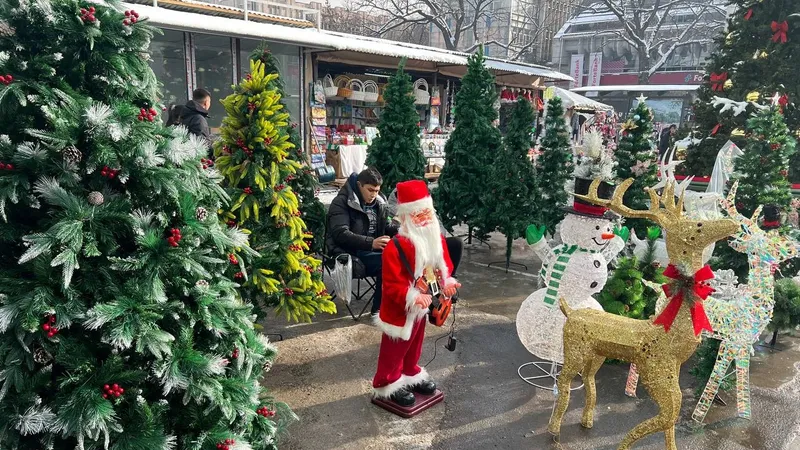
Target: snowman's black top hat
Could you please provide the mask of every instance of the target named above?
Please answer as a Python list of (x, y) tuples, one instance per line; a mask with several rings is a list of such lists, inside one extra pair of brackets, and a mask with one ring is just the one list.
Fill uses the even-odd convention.
[[(604, 219), (613, 220), (617, 218), (616, 214), (610, 211), (606, 207), (595, 205), (577, 197), (573, 197), (573, 204), (564, 208), (568, 213), (586, 217), (602, 218)], [(591, 184), (594, 180), (576, 177), (574, 183), (574, 193), (580, 195), (588, 195)], [(615, 186), (602, 180), (598, 188), (598, 197), (602, 199), (611, 199)]]
[(779, 206), (772, 204), (768, 204), (763, 207), (762, 211), (763, 215), (763, 219), (760, 227), (762, 230), (767, 231), (780, 228), (781, 226), (781, 211)]

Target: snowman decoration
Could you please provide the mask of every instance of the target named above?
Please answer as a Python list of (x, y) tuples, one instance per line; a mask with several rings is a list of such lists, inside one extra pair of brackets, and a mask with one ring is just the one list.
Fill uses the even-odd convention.
[[(522, 304), (516, 319), (518, 336), (526, 349), (536, 356), (552, 363), (550, 375), (555, 376), (553, 364), (563, 364), (563, 329), (566, 319), (558, 307), (558, 299), (563, 297), (572, 308), (590, 308), (602, 311), (602, 307), (592, 296), (602, 290), (608, 278), (608, 265), (624, 247), (629, 231), (625, 228), (614, 229), (612, 223), (615, 216), (606, 209), (595, 206), (575, 198), (572, 207), (567, 208), (567, 215), (558, 227), (562, 244), (552, 247), (544, 237), (544, 227), (530, 225), (526, 233), (528, 241), (543, 264), (540, 276), (544, 286), (530, 295)], [(591, 180), (578, 177), (575, 181), (575, 193), (587, 194)], [(609, 198), (613, 192), (613, 185), (602, 183), (598, 193), (602, 198)]]

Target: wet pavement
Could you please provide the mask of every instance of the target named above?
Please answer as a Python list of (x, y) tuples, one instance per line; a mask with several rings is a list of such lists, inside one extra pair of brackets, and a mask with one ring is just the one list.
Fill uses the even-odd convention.
[[(507, 274), (502, 267), (486, 267), (489, 262), (504, 260), (504, 238), (493, 234), (489, 247), (480, 244), (468, 246), (458, 277), (464, 285), (456, 315), (457, 350), (450, 352), (444, 348), (445, 339), (437, 341), (434, 360), (426, 367), (445, 394), (444, 402), (412, 419), (401, 419), (371, 404), (369, 394), (381, 333), (369, 323), (368, 314), (355, 323), (340, 302), (337, 316), (321, 316), (312, 324), (287, 325), (281, 318), (264, 322), (267, 332), (283, 334), (276, 363), (264, 382), (278, 399), (286, 401), (300, 417), (282, 440), (279, 448), (294, 450), (353, 449), (537, 449), (600, 450), (614, 449), (626, 433), (639, 422), (656, 414), (656, 407), (641, 387), (638, 400), (624, 396), (627, 365), (606, 364), (597, 375), (598, 402), (594, 428), (588, 431), (579, 426), (584, 390), (574, 391), (563, 425), (560, 445), (553, 442), (545, 430), (554, 404), (554, 393), (529, 386), (518, 377), (517, 367), (534, 359), (517, 339), (514, 318), (521, 303), (536, 287), (538, 263), (524, 241), (515, 241), (512, 261), (528, 264), (527, 268), (513, 266)], [(694, 380), (685, 369), (680, 379), (684, 394), (683, 410), (677, 431), (679, 450), (800, 450), (800, 338), (782, 334), (775, 349), (756, 347), (756, 354), (751, 360), (752, 420), (737, 419), (734, 393), (721, 393), (728, 406), (713, 405), (702, 427), (692, 421)], [(429, 326), (421, 363), (434, 357), (434, 342), (448, 330)], [(664, 449), (663, 433), (658, 433), (636, 444), (635, 449)]]

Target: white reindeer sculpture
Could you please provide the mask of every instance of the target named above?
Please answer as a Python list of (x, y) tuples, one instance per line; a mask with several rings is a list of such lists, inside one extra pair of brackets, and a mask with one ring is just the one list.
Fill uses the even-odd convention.
[[(748, 284), (736, 286), (729, 272), (719, 278), (716, 292), (703, 303), (714, 332), (704, 333), (706, 337), (722, 340), (712, 374), (693, 414), (693, 419), (698, 422), (703, 421), (731, 364), (735, 361), (737, 386), (737, 412), (739, 417), (750, 418), (751, 414), (750, 402), (749, 365), (752, 346), (759, 338), (771, 320), (774, 307), (774, 271), (778, 264), (795, 256), (800, 252), (800, 244), (774, 231), (764, 231), (757, 224), (760, 208), (756, 210), (752, 218), (746, 218), (736, 210), (734, 201), (737, 185), (734, 185), (727, 199), (722, 201), (731, 218), (740, 223), (741, 229), (728, 243), (736, 251), (748, 254), (749, 267)], [(634, 397), (638, 378), (636, 368), (632, 364), (625, 393)], [(657, 304), (657, 313), (666, 305), (666, 297), (662, 295)]]

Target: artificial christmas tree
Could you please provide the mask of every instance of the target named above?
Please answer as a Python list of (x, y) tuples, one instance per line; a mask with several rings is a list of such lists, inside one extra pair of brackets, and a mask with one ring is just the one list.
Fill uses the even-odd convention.
[(490, 181), (488, 169), (492, 164), (502, 143), (500, 132), (493, 124), (498, 115), (494, 107), (497, 97), (493, 76), (484, 65), (483, 51), (480, 49), (468, 59), (468, 68), (456, 97), (455, 115), (456, 127), (445, 147), (445, 163), (434, 198), (444, 226), (450, 231), (456, 225), (464, 223), (470, 228), (470, 238), (474, 232), (476, 236), (482, 237), (496, 228), (496, 222), (492, 219), (493, 204), (485, 202), (485, 192)]
[[(622, 134), (618, 147), (614, 153), (617, 163), (617, 175), (621, 179), (635, 178), (634, 183), (626, 193), (624, 199), (624, 203), (635, 209), (646, 209), (650, 198), (645, 188), (657, 185), (658, 155), (652, 141), (652, 115), (644, 96), (639, 96), (638, 105), (628, 115), (629, 119), (622, 125)], [(647, 228), (653, 224), (645, 219), (628, 219), (625, 224), (640, 235), (646, 234)]]
[[(694, 106), (700, 143), (688, 149), (686, 163), (678, 167), (680, 173), (701, 176), (711, 175), (717, 154), (729, 139), (743, 149), (746, 139), (740, 131), (745, 129), (748, 114), (729, 109), (720, 115), (718, 107), (713, 106), (714, 96), (741, 101), (750, 93), (759, 92), (770, 97), (776, 92), (787, 95), (781, 100), (787, 124), (792, 134), (800, 133), (800, 109), (796, 103), (800, 98), (800, 79), (796, 74), (800, 59), (800, 3), (794, 0), (730, 0), (736, 11), (729, 16), (728, 27), (715, 42), (718, 51), (714, 51), (706, 67), (708, 78), (698, 92), (698, 100)], [(796, 183), (800, 182), (800, 155), (795, 155), (789, 169), (789, 179)], [(755, 110), (751, 106), (747, 112)]]
[(303, 167), (289, 156), (295, 149), (289, 138), (289, 117), (280, 101), (280, 94), (273, 84), (278, 74), (265, 74), (265, 64), (260, 60), (250, 60), (251, 72), (222, 103), (228, 115), (223, 120), (220, 139), (215, 145), (215, 167), (224, 177), (223, 185), (235, 200), (230, 207), (224, 209), (223, 220), (231, 226), (240, 226), (251, 232), (251, 245), (259, 252), (259, 256), (229, 254), (230, 273), (243, 284), (243, 296), (264, 307), (274, 306), (290, 320), (307, 321), (318, 311), (335, 313), (336, 309), (323, 285), (321, 261), (307, 254), (309, 247), (306, 240), (311, 238), (302, 219), (297, 196), (288, 184)]
[(568, 195), (564, 188), (567, 182), (571, 179), (573, 170), (573, 159), (568, 128), (564, 118), (564, 113), (562, 101), (559, 97), (555, 96), (547, 102), (544, 134), (540, 143), (540, 154), (536, 162), (536, 170), (538, 182), (537, 196), (535, 200), (535, 209), (537, 216), (536, 223), (544, 225), (549, 232), (554, 233), (556, 225), (562, 221), (566, 213), (563, 208), (567, 205)]
[[(288, 142), (293, 145), (293, 149), (289, 151), (288, 158), (298, 163), (301, 167), (287, 177), (287, 183), (292, 189), (298, 199), (300, 215), (306, 226), (306, 234), (311, 235), (307, 242), (311, 254), (322, 255), (324, 244), (326, 213), (325, 207), (316, 195), (319, 188), (318, 180), (309, 166), (307, 156), (303, 149), (298, 124), (294, 121), (286, 131), (289, 136)], [(266, 45), (262, 45), (251, 53), (250, 60), (260, 60), (265, 66), (265, 74), (274, 74), (279, 76), (270, 82), (270, 87), (275, 89), (280, 96), (279, 103), (283, 106), (282, 110), (286, 112), (286, 104), (282, 99), (286, 98), (284, 81), (280, 75), (280, 69), (278, 59), (271, 53)]]
[(420, 146), (419, 129), (419, 115), (416, 110), (415, 102), (412, 90), (413, 86), (409, 75), (404, 72), (405, 60), (402, 60), (395, 75), (390, 79), (384, 92), (385, 105), (378, 125), (379, 135), (370, 146), (366, 163), (369, 167), (375, 167), (383, 177), (382, 191), (387, 197), (394, 189), (398, 182), (424, 178), (426, 161)]
[[(242, 230), (223, 227), (212, 213), (228, 200), (218, 184), (219, 174), (205, 163), (206, 143), (180, 128), (164, 128), (157, 119), (157, 82), (147, 63), (147, 48), (155, 30), (117, 3), (86, 3), (73, 0), (9, 1), (0, 4), (0, 71), (7, 82), (0, 86), (0, 202), (0, 350), (0, 433), (3, 447), (23, 450), (56, 449), (211, 449), (221, 445), (274, 450), (276, 430), (294, 416), (284, 405), (271, 399), (260, 382), (264, 367), (269, 365), (275, 349), (254, 328), (252, 306), (241, 301), (234, 282), (225, 277), (225, 255), (238, 249), (241, 254), (253, 254)], [(258, 414), (265, 408), (276, 416)]]
[[(736, 207), (743, 215), (750, 217), (758, 206), (764, 205), (764, 214), (771, 213), (774, 217), (769, 217), (764, 220), (780, 222), (780, 213), (789, 211), (792, 198), (791, 188), (787, 178), (789, 161), (795, 151), (796, 143), (784, 122), (779, 105), (758, 110), (747, 122), (747, 134), (744, 152), (735, 162), (731, 182), (739, 181), (739, 185), (736, 198)], [(749, 267), (746, 255), (735, 251), (721, 242), (716, 253), (715, 266), (734, 270), (740, 281), (744, 281)]]
[(493, 213), (499, 229), (507, 238), (505, 268), (509, 267), (513, 240), (523, 236), (526, 228), (534, 219), (535, 213), (534, 201), (537, 196), (537, 183), (533, 165), (528, 156), (532, 141), (532, 135), (535, 116), (531, 103), (522, 97), (514, 105), (507, 126), (507, 133), (503, 141), (503, 145), (489, 170), (489, 184), (486, 188), (483, 200), (485, 204), (493, 204)]

